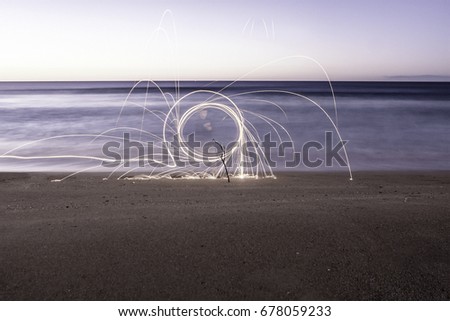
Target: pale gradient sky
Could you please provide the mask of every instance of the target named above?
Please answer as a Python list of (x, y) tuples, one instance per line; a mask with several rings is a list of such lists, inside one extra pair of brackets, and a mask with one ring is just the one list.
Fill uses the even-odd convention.
[[(332, 1), (315, 0), (301, 1), (244, 1), (233, 1), (95, 0), (1, 0), (0, 5), (0, 80), (135, 80), (144, 78), (161, 79), (233, 79), (270, 60), (292, 55), (306, 55), (319, 61), (328, 72), (332, 80), (383, 80), (393, 76), (416, 76), (431, 75), (450, 80), (450, 0), (436, 0), (360, 1), (354, 0)], [(318, 79), (322, 76), (317, 67), (306, 61), (290, 60), (252, 74), (251, 78), (266, 79)], [(166, 8), (171, 10), (176, 28), (175, 35), (170, 14), (165, 16), (162, 25), (165, 31), (155, 32)]]

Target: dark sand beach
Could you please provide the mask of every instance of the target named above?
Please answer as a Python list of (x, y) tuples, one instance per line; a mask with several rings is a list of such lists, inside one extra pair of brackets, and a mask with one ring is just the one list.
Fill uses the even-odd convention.
[(450, 172), (425, 172), (419, 173), (379, 172), (375, 173), (355, 173), (355, 181), (349, 181), (346, 173), (282, 173), (277, 179), (243, 180), (235, 179), (229, 184), (224, 180), (199, 180), (103, 181), (100, 175), (80, 175), (59, 183), (50, 183), (51, 179), (62, 176), (53, 174), (0, 174), (0, 300), (7, 300), (274, 300), (450, 300), (449, 274), (450, 270)]

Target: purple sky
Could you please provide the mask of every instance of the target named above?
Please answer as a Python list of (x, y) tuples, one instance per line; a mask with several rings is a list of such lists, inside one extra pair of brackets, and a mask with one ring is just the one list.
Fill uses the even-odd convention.
[[(324, 1), (320, 0), (300, 1), (170, 1), (118, 0), (110, 1), (64, 0), (60, 1), (38, 0), (3, 0), (0, 4), (0, 80), (133, 80), (145, 78), (160, 79), (234, 79), (270, 61), (292, 55), (308, 56), (320, 62), (333, 80), (437, 79), (450, 80), (450, 0), (410, 1)], [(318, 67), (305, 59), (291, 59), (262, 68), (248, 77), (259, 79), (322, 79), (323, 75)], [(166, 9), (171, 11), (159, 24)]]

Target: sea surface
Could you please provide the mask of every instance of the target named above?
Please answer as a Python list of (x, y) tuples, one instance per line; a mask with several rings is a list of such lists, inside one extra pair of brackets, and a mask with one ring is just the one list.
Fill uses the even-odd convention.
[[(331, 82), (332, 88), (328, 82), (197, 82), (193, 81), (175, 82), (0, 82), (0, 171), (74, 171), (86, 168), (109, 171), (113, 169), (99, 166), (99, 161), (88, 157), (104, 157), (102, 150), (106, 143), (119, 140), (127, 132), (132, 140), (143, 142), (171, 140), (184, 116), (183, 136), (193, 132), (201, 143), (215, 140), (225, 147), (239, 137), (239, 126), (225, 109), (240, 110), (245, 125), (255, 140), (262, 140), (268, 132), (278, 144), (270, 150), (271, 157), (276, 161), (275, 170), (316, 171), (332, 170), (343, 171), (348, 168), (335, 159), (326, 164), (326, 132), (331, 132), (331, 149), (339, 142), (339, 133), (347, 149), (349, 162), (353, 170), (450, 170), (450, 83), (427, 82)], [(294, 149), (316, 166), (308, 166), (302, 161), (296, 166), (287, 168), (285, 158), (292, 160)], [(293, 148), (287, 148), (284, 156), (279, 153), (279, 142), (293, 141)], [(341, 148), (339, 155), (346, 161)], [(70, 156), (88, 156), (84, 159)]]

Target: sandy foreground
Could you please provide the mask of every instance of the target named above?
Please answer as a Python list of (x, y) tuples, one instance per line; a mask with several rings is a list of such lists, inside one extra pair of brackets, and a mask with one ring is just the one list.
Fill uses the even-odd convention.
[(80, 175), (60, 183), (50, 183), (51, 179), (63, 176), (52, 174), (0, 174), (0, 300), (248, 300), (450, 300), (450, 172), (408, 173), (381, 172), (376, 173), (355, 173), (355, 181), (349, 181), (345, 173), (282, 173), (275, 179), (243, 180), (235, 179), (229, 184), (224, 180), (159, 180), (145, 181), (103, 180), (99, 175)]

